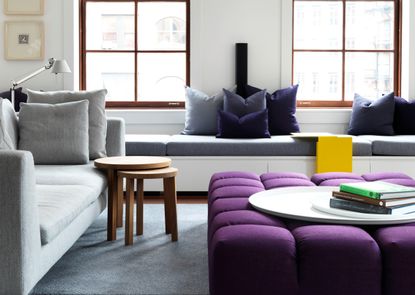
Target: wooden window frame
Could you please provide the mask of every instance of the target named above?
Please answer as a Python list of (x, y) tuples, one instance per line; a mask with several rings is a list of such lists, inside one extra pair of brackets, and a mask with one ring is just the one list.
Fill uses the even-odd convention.
[(295, 13), (295, 2), (299, 2), (303, 1), (306, 2), (310, 0), (292, 0), (292, 68), (291, 79), (294, 84), (294, 52), (337, 52), (342, 53), (342, 77), (341, 81), (342, 85), (342, 100), (333, 101), (321, 100), (297, 100), (297, 106), (302, 107), (322, 107), (326, 108), (333, 107), (351, 107), (353, 102), (345, 100), (345, 85), (346, 75), (345, 67), (346, 59), (345, 61), (346, 53), (353, 52), (394, 52), (394, 89), (395, 95), (399, 96), (401, 92), (401, 64), (402, 60), (401, 56), (402, 52), (402, 0), (372, 0), (378, 2), (394, 2), (394, 50), (356, 50), (358, 49), (351, 50), (345, 48), (346, 44), (346, 2), (367, 2), (371, 0), (330, 0), (334, 2), (343, 2), (343, 23), (342, 28), (343, 32), (342, 41), (342, 49), (335, 50), (303, 49), (294, 49)]
[[(79, 69), (80, 73), (79, 82), (81, 90), (86, 90), (86, 57), (87, 53), (105, 53), (109, 54), (114, 53), (134, 53), (134, 59), (135, 63), (134, 68), (134, 87), (135, 101), (106, 101), (106, 107), (111, 108), (184, 108), (185, 104), (184, 101), (138, 101), (138, 79), (137, 75), (138, 67), (137, 57), (139, 53), (186, 53), (186, 85), (190, 85), (190, 0), (79, 0), (79, 26), (80, 30), (79, 51)], [(182, 2), (186, 4), (186, 46), (185, 50), (138, 50), (137, 37), (138, 39), (137, 28), (138, 17), (137, 12), (138, 2)], [(87, 2), (133, 2), (135, 6), (134, 19), (135, 26), (134, 29), (134, 40), (135, 42), (134, 49), (130, 50), (86, 50), (86, 6)]]

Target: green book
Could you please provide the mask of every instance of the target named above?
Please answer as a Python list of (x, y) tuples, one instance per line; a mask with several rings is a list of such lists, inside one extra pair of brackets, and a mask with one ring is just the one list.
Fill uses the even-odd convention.
[(371, 198), (378, 199), (386, 199), (406, 197), (415, 197), (415, 188), (390, 183), (381, 181), (374, 181), (372, 182), (368, 182), (346, 183), (340, 185), (340, 191), (359, 195), (364, 196)]

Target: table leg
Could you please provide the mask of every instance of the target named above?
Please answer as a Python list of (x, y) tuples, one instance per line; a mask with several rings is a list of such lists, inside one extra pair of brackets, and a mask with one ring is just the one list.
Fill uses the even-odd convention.
[(122, 177), (118, 177), (117, 180), (118, 193), (117, 194), (117, 227), (122, 227), (123, 225), (123, 210), (124, 198), (123, 183), (123, 179)]
[(143, 188), (144, 183), (143, 179), (137, 179), (137, 198), (136, 217), (136, 234), (138, 235), (142, 235), (143, 233), (143, 212), (144, 192), (144, 186)]
[(117, 174), (116, 170), (108, 169), (107, 173), (108, 189), (108, 208), (107, 227), (107, 240), (110, 241), (116, 240), (116, 215), (117, 203), (116, 205), (117, 199)]
[(134, 198), (134, 179), (131, 179), (127, 178), (127, 183), (126, 204), (126, 216), (125, 241), (125, 245), (132, 245), (133, 243), (133, 220)]
[(177, 201), (176, 188), (175, 177), (163, 178), (164, 185), (165, 205), (166, 225), (166, 232), (171, 233), (172, 237), (171, 236), (172, 241), (178, 241), (177, 214), (176, 207)]

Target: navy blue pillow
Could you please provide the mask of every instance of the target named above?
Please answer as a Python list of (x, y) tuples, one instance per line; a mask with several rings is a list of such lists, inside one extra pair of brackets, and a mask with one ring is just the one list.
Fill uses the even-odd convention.
[(266, 109), (266, 100), (265, 98), (266, 94), (266, 90), (260, 91), (251, 95), (245, 99), (237, 94), (229, 91), (223, 88), (225, 94), (224, 99), (224, 111), (232, 113), (239, 117), (241, 117), (247, 114), (260, 111)]
[[(286, 88), (277, 90), (271, 94), (267, 93), (266, 98), (266, 102), (268, 110), (268, 114), (269, 130), (272, 135), (288, 135), (294, 132), (301, 132), (295, 115), (296, 111), (296, 97), (298, 89), (298, 84)], [(247, 95), (251, 95), (261, 90), (258, 88), (249, 85), (245, 85), (245, 92)]]
[[(20, 109), (20, 104), (23, 103), (27, 102), (27, 94), (23, 93), (22, 91), (22, 87), (20, 87), (15, 89), (15, 111), (19, 111)], [(11, 90), (3, 92), (0, 93), (0, 97), (5, 98), (11, 101)]]
[(240, 118), (234, 114), (227, 112), (219, 110), (218, 113), (218, 133), (215, 137), (224, 138), (271, 138), (268, 129), (268, 112), (266, 109), (261, 111), (248, 114)]
[(351, 118), (349, 125), (348, 134), (353, 135), (394, 135), (394, 131), (393, 127), (395, 103), (394, 93), (393, 92), (375, 100), (366, 99), (359, 95), (355, 94), (352, 111)]
[(395, 97), (395, 107), (394, 124), (394, 128), (395, 134), (402, 135), (415, 135), (415, 100), (408, 101), (400, 97)]

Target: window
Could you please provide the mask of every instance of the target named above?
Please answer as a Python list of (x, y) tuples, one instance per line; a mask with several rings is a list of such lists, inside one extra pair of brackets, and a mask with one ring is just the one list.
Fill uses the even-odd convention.
[(293, 83), (300, 84), (298, 95), (299, 105), (316, 106), (351, 106), (355, 92), (369, 98), (375, 98), (393, 91), (398, 95), (400, 91), (400, 0), (381, 0), (377, 1), (345, 0), (314, 1), (309, 0), (293, 0)]
[(190, 55), (189, 32), (189, 0), (166, 0), (162, 1), (138, 0), (81, 0), (81, 37), (80, 56), (81, 64), (80, 83), (82, 89), (91, 89), (104, 88), (108, 89), (107, 106), (124, 107), (184, 107), (184, 85), (189, 85), (189, 59)]

